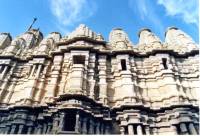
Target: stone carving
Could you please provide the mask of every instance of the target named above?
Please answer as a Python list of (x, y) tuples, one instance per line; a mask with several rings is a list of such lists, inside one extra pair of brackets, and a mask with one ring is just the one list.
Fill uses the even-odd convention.
[(113, 49), (120, 49), (118, 50), (123, 49), (131, 49), (132, 45), (132, 44), (129, 39), (128, 36), (122, 29), (118, 28), (117, 29), (113, 29), (110, 34), (109, 37), (109, 42)]
[(77, 37), (85, 37), (93, 39), (99, 41), (104, 41), (103, 36), (99, 34), (97, 34), (91, 30), (85, 25), (84, 24), (80, 24), (75, 30), (76, 31), (71, 32), (68, 36), (64, 37), (64, 40), (68, 40), (73, 39)]
[(139, 43), (138, 50), (142, 52), (148, 52), (154, 50), (162, 49), (163, 47), (161, 42), (159, 38), (152, 33), (150, 29), (145, 29), (147, 28), (140, 30), (139, 35), (138, 33), (139, 37)]
[(2, 53), (2, 50), (6, 48), (8, 45), (9, 47), (10, 42), (11, 44), (12, 39), (9, 33), (0, 33), (0, 50)]
[[(139, 34), (139, 41), (138, 46), (133, 46), (126, 33), (121, 29), (115, 29), (111, 31), (109, 38), (109, 43), (106, 43), (101, 35), (96, 34), (85, 25), (81, 25), (67, 37), (61, 38), (60, 34), (56, 32), (52, 32), (42, 40), (42, 35), (39, 31), (34, 29), (26, 32), (5, 45), (1, 46), (2, 52), (0, 54), (0, 133), (5, 134), (102, 134), (139, 134), (143, 135), (162, 134), (199, 134), (199, 95), (199, 53), (196, 45), (189, 36), (180, 30), (173, 28), (169, 29), (166, 34), (166, 39), (164, 43), (148, 29), (142, 29)], [(0, 44), (4, 43), (5, 37), (0, 39)]]
[(169, 27), (165, 35), (166, 36), (165, 38), (165, 42), (168, 46), (168, 49), (172, 49), (178, 52), (187, 52), (192, 50), (193, 49), (197, 49), (197, 44), (195, 44), (195, 43), (190, 36), (182, 31), (175, 27)]
[(26, 43), (24, 39), (20, 38), (18, 38), (14, 39), (11, 43), (11, 45), (7, 47), (5, 51), (2, 53), (5, 55), (19, 55), (21, 53), (21, 49), (23, 49), (25, 47)]
[(57, 42), (59, 41), (61, 37), (59, 33), (55, 32), (53, 32), (50, 34), (44, 39), (40, 42), (39, 47), (38, 46), (35, 50), (35, 54), (42, 55), (49, 55), (49, 51), (52, 50), (54, 50), (56, 42)]
[(40, 44), (38, 48), (36, 48), (36, 53), (34, 54), (38, 54), (41, 55), (39, 54), (43, 55), (42, 54), (46, 55), (44, 54), (48, 55), (49, 51), (53, 48), (53, 43), (54, 43), (53, 39), (47, 38), (49, 39), (43, 39)]

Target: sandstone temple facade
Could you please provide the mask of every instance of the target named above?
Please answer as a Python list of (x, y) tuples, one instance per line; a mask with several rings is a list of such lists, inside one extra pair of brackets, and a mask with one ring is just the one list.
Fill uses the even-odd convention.
[(199, 134), (199, 81), (199, 52), (198, 45), (185, 33), (176, 27), (172, 27), (167, 30), (165, 34), (165, 41), (163, 42), (154, 34), (148, 29), (142, 29), (139, 33), (139, 42), (134, 45), (129, 39), (128, 35), (120, 28), (113, 29), (110, 33), (108, 41), (105, 41), (102, 35), (95, 33), (86, 26), (82, 24), (67, 36), (62, 36), (57, 32), (50, 33), (47, 37), (43, 37), (42, 33), (37, 29), (31, 29), (16, 38), (12, 38), (9, 33), (0, 33), (0, 133), (3, 134), (145, 134)]

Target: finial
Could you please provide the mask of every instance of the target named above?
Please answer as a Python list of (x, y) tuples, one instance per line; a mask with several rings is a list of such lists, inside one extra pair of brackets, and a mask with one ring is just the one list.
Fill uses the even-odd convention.
[(32, 23), (28, 29), (28, 32), (30, 30), (37, 19), (38, 18), (34, 18)]

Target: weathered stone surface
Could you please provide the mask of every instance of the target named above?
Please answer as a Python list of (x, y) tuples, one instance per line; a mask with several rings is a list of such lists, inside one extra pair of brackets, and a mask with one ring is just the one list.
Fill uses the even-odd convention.
[(86, 26), (82, 24), (67, 36), (62, 37), (59, 33), (53, 32), (43, 39), (43, 35), (39, 30), (35, 29), (30, 30), (12, 40), (11, 36), (7, 33), (0, 33), (0, 133), (5, 134), (140, 134), (199, 134), (199, 89), (199, 51), (196, 43), (184, 32), (174, 27), (169, 28), (166, 33), (165, 43), (163, 42), (154, 34), (148, 29), (142, 29), (139, 33), (139, 40), (138, 44), (134, 45), (123, 30), (118, 28), (112, 30), (109, 36), (109, 42), (106, 42), (101, 35), (94, 32)]

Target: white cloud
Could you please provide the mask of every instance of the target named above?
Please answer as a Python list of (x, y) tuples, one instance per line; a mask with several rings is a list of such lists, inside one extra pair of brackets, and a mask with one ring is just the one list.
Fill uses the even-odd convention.
[(151, 0), (129, 0), (129, 6), (133, 11), (134, 12), (136, 13), (134, 14), (139, 14), (139, 17), (145, 22), (151, 22), (151, 24), (155, 26), (158, 31), (160, 35), (162, 35), (164, 30), (165, 30), (162, 20), (160, 20), (160, 18), (156, 12), (156, 11), (153, 4), (152, 4)]
[(76, 23), (79, 23), (84, 20), (90, 17), (95, 13), (96, 9), (96, 4), (91, 0), (50, 0), (51, 6), (51, 11), (52, 13), (56, 18), (59, 24), (58, 27), (59, 28), (63, 31), (63, 29), (65, 29), (64, 32), (69, 32), (68, 28), (72, 26)]
[(172, 16), (179, 17), (185, 22), (189, 24), (192, 23), (197, 25), (198, 27), (198, 9), (199, 5), (198, 0), (158, 0), (158, 4), (162, 5), (164, 6), (166, 10), (166, 14), (169, 16)]

